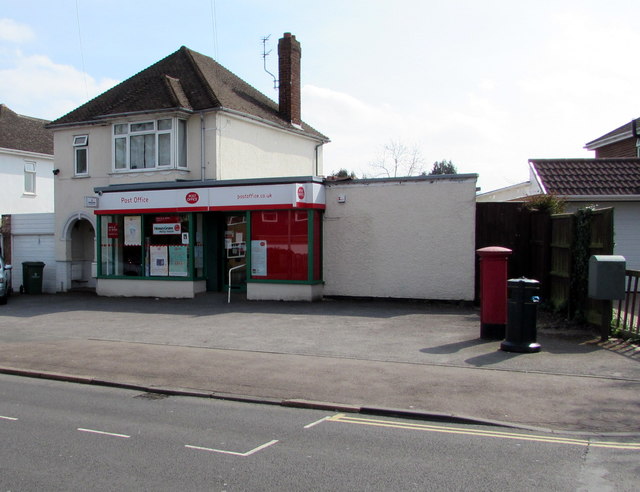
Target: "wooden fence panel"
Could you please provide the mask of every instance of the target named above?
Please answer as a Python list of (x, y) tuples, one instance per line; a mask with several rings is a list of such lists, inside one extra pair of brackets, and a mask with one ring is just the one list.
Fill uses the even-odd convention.
[[(476, 211), (476, 249), (491, 246), (499, 246), (511, 249), (513, 252), (508, 261), (508, 278), (525, 276), (528, 262), (528, 255), (526, 245), (529, 239), (529, 232), (530, 212), (517, 202), (482, 202), (477, 204)], [(479, 300), (479, 259), (476, 254), (476, 285), (475, 300)]]
[(550, 300), (551, 304), (554, 309), (560, 309), (569, 308), (570, 300), (570, 282), (572, 270), (572, 262), (571, 247), (574, 234), (573, 230), (574, 224), (574, 219), (572, 214), (560, 214), (551, 217), (551, 228), (550, 261), (551, 265), (550, 278)]
[[(574, 246), (576, 231), (576, 214), (553, 215), (551, 219), (551, 289), (550, 298), (553, 308), (561, 310), (566, 310), (567, 316), (572, 318), (576, 309), (582, 309), (587, 322), (597, 325), (601, 323), (603, 313), (603, 309), (607, 309), (608, 304), (586, 298), (586, 278), (579, 279), (579, 272), (574, 271), (575, 267)], [(609, 255), (613, 253), (613, 208), (593, 210), (589, 219), (589, 242), (587, 256), (596, 255)]]
[[(518, 278), (522, 276), (540, 281), (540, 294), (543, 298), (547, 298), (550, 284), (549, 280), (550, 260), (549, 248), (550, 238), (550, 217), (547, 213), (531, 211), (518, 202), (483, 202), (477, 203), (476, 214), (476, 249), (491, 246), (498, 246), (510, 248), (513, 252), (508, 261), (508, 278)], [(476, 256), (476, 301), (479, 297), (479, 262)]]

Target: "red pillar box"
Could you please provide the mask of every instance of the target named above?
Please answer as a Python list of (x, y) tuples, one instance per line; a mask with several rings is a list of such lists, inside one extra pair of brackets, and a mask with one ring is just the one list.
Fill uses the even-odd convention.
[(495, 246), (482, 248), (477, 250), (480, 260), (480, 296), (481, 318), (481, 338), (501, 340), (505, 338), (505, 334), (507, 318), (507, 292), (508, 256), (512, 253), (511, 249)]

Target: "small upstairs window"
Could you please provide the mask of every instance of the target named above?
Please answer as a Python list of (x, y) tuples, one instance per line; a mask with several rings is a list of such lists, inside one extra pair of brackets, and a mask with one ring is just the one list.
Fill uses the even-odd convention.
[(26, 161), (24, 167), (24, 194), (34, 195), (36, 192), (36, 163), (32, 161)]
[(76, 176), (88, 176), (88, 135), (79, 135), (74, 137), (73, 141), (74, 153), (74, 172)]

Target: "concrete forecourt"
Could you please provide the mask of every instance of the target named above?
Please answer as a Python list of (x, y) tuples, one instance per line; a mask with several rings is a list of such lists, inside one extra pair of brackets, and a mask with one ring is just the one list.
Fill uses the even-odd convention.
[(274, 302), (249, 302), (235, 294), (228, 305), (226, 295), (208, 294), (191, 299), (107, 298), (81, 293), (46, 295), (15, 295), (0, 311), (0, 372), (86, 383), (122, 386), (151, 391), (367, 413), (404, 415), (421, 418), (501, 424), (510, 426), (567, 433), (639, 436), (640, 415), (637, 411), (640, 398), (640, 349), (617, 340), (602, 342), (591, 332), (540, 326), (537, 335), (542, 348), (540, 353), (518, 354), (499, 351), (500, 341), (480, 340), (478, 309), (444, 303), (331, 299), (316, 303)]

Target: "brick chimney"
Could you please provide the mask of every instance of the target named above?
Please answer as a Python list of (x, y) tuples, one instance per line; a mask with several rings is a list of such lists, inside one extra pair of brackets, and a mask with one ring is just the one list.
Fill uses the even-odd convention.
[(301, 126), (301, 98), (300, 75), (301, 47), (295, 36), (290, 33), (284, 33), (278, 44), (279, 66), (279, 111), (281, 116), (286, 120), (294, 125)]

